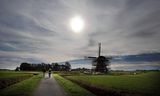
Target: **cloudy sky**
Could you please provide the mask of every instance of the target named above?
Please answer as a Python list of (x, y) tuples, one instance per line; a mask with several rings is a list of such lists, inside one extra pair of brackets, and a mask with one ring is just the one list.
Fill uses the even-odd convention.
[[(14, 68), (22, 62), (31, 62), (35, 63), (40, 62), (44, 62), (48, 63), (55, 62), (70, 60), (79, 58), (83, 58), (85, 56), (97, 56), (97, 50), (98, 46), (97, 43), (100, 42), (102, 43), (102, 55), (113, 55), (134, 54), (152, 52), (160, 52), (160, 46), (159, 42), (160, 32), (160, 0), (0, 0), (0, 68)], [(84, 29), (80, 33), (76, 33), (72, 31), (70, 25), (70, 20), (75, 16), (79, 16), (83, 19), (84, 23)]]

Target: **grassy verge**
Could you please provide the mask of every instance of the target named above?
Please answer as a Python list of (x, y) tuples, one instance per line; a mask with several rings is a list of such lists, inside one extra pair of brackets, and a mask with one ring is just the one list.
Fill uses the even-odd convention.
[(54, 77), (58, 82), (65, 90), (69, 95), (70, 96), (95, 96), (95, 95), (81, 87), (76, 84), (71, 82), (71, 81), (65, 79), (57, 74), (54, 74)]
[(6, 88), (1, 90), (0, 92), (0, 96), (31, 96), (36, 87), (37, 87), (38, 83), (42, 77), (41, 75), (37, 75), (35, 76), (34, 76), (31, 78), (15, 84), (10, 86)]
[(107, 89), (109, 88), (124, 91), (134, 93), (139, 93), (145, 96), (147, 95), (150, 96), (160, 96), (160, 82), (159, 84), (160, 76), (160, 72), (149, 72), (145, 73), (136, 75), (131, 75), (115, 76), (98, 75), (92, 76), (67, 76), (69, 79), (78, 81), (80, 83), (84, 83), (90, 86), (94, 85), (101, 88)]

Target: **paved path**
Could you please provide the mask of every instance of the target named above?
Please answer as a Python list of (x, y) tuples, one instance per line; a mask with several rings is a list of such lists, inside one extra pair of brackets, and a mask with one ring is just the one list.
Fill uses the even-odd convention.
[(57, 83), (55, 79), (51, 77), (52, 78), (48, 78), (48, 74), (47, 74), (44, 76), (46, 77), (41, 80), (39, 85), (37, 89), (34, 94), (34, 96), (67, 96), (67, 95), (63, 88)]

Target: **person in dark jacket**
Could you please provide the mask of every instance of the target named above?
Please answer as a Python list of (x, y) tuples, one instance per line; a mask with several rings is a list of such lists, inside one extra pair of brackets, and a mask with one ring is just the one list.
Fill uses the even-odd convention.
[(50, 79), (51, 75), (51, 71), (53, 70), (49, 69), (48, 74)]

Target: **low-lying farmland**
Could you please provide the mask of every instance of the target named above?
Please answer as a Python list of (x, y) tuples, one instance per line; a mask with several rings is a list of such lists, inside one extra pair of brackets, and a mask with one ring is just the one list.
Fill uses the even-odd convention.
[(19, 82), (23, 80), (27, 79), (31, 77), (36, 73), (34, 72), (29, 72), (17, 71), (19, 72), (11, 71), (0, 71), (0, 89), (1, 89), (5, 88), (11, 85)]
[(32, 96), (34, 91), (37, 87), (40, 80), (41, 80), (42, 76), (40, 73), (39, 75), (35, 75), (28, 79), (22, 81), (18, 83), (12, 85), (6, 88), (0, 90), (0, 96)]
[[(152, 96), (160, 96), (160, 82), (159, 84), (160, 78), (160, 72), (145, 72), (147, 73), (143, 73), (136, 75), (122, 75), (118, 76), (106, 75), (95, 75), (77, 76), (64, 76), (70, 80), (79, 84), (83, 87), (89, 88), (92, 90), (90, 91), (96, 90), (95, 88), (99, 89), (99, 88), (106, 92), (110, 92), (112, 93), (111, 96), (113, 96), (113, 92), (123, 93), (123, 95), (129, 95)], [(93, 90), (91, 89), (92, 87), (93, 89)]]

